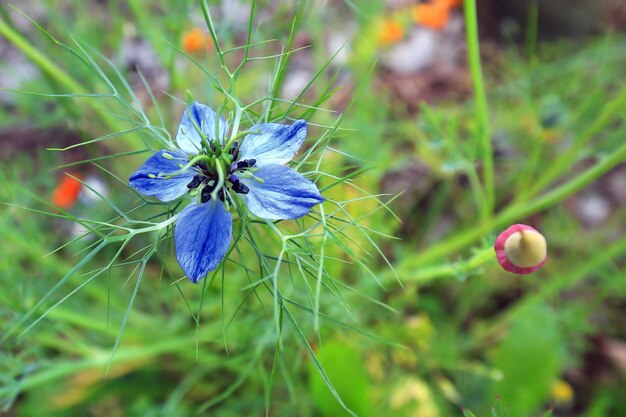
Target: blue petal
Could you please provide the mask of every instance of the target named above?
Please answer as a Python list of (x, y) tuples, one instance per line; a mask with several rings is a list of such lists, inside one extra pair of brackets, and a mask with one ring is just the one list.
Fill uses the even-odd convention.
[(199, 205), (195, 202), (186, 207), (180, 214), (176, 224), (174, 235), (177, 259), (184, 272), (192, 282), (196, 283), (208, 273), (216, 268), (222, 260), (230, 244), (232, 227), (232, 218), (221, 201), (210, 200), (209, 202)]
[[(134, 173), (129, 177), (129, 185), (142, 194), (155, 197), (162, 201), (171, 201), (185, 194), (188, 190), (186, 186), (192, 179), (194, 175), (194, 171), (188, 170), (182, 173), (169, 178), (164, 178), (165, 175), (180, 171), (180, 165), (185, 165), (188, 161), (187, 155), (183, 152), (179, 150), (160, 150), (151, 157)], [(170, 159), (163, 156), (164, 154), (169, 155)]]
[(259, 132), (247, 135), (240, 148), (240, 159), (249, 159), (253, 158), (257, 160), (257, 165), (276, 164), (284, 164), (292, 159), (302, 145), (306, 138), (307, 132), (307, 124), (305, 120), (298, 120), (291, 125), (287, 125), (274, 123), (260, 124), (255, 126), (250, 129), (251, 132)]
[[(196, 101), (191, 106), (187, 107), (183, 115), (177, 132), (176, 141), (180, 148), (190, 154), (197, 154), (202, 147), (202, 140), (198, 128), (206, 135), (209, 141), (214, 141), (216, 137), (215, 123), (218, 115), (211, 108)], [(226, 133), (228, 126), (225, 120), (221, 118), (219, 120), (219, 141), (221, 143)]]
[(310, 181), (300, 174), (288, 167), (277, 164), (263, 165), (254, 175), (265, 181), (262, 183), (252, 178), (242, 179), (249, 189), (249, 193), (245, 195), (246, 205), (252, 213), (261, 218), (272, 220), (299, 218), (309, 213), (312, 207), (324, 201), (315, 184)]

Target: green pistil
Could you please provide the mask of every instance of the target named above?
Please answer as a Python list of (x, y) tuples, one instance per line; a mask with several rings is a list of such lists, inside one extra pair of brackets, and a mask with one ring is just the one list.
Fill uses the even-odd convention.
[(218, 196), (218, 192), (224, 187), (225, 179), (225, 171), (223, 165), (219, 163), (216, 163), (215, 165), (217, 173), (217, 181), (218, 181), (214, 190), (212, 191), (211, 196), (212, 199), (217, 200)]
[(260, 134), (262, 133), (258, 131), (244, 130), (246, 131), (241, 131), (231, 138), (228, 141), (224, 147), (224, 152), (228, 152), (234, 143), (235, 142), (239, 139), (250, 134)]

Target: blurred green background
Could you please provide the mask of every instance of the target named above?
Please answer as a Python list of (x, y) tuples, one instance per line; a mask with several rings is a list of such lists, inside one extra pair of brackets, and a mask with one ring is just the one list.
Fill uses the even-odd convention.
[[(351, 183), (332, 188), (332, 196), (357, 199), (362, 188), (388, 202), (396, 218), (372, 199), (346, 206), (350, 216), (377, 233), (347, 235), (349, 248), (371, 247), (362, 257), (371, 274), (344, 260), (337, 245), (327, 247), (328, 272), (342, 297), (324, 296), (319, 332), (305, 309), (292, 309), (303, 333), (288, 329), (277, 351), (271, 300), (248, 300), (248, 276), (231, 267), (226, 280), (201, 287), (168, 278), (183, 276), (170, 250), (145, 262), (141, 281), (137, 263), (120, 264), (91, 282), (90, 272), (106, 266), (117, 250), (106, 247), (67, 280), (61, 281), (94, 247), (88, 238), (65, 244), (85, 231), (78, 223), (58, 217), (52, 202), (74, 216), (107, 219), (117, 215), (93, 190), (126, 211), (139, 201), (124, 181), (147, 158), (145, 139), (120, 112), (100, 77), (25, 19), (26, 15), (60, 41), (92, 55), (121, 92), (125, 87), (115, 70), (127, 80), (149, 120), (173, 134), (179, 120), (187, 89), (199, 100), (217, 106), (207, 74), (216, 70), (218, 59), (198, 2), (155, 0), (24, 0), (0, 4), (0, 203), (0, 331), (0, 405), (8, 416), (271, 416), (336, 417), (348, 415), (334, 399), (307, 352), (310, 345), (340, 397), (359, 416), (459, 417), (464, 406), (485, 417), (498, 395), (513, 416), (536, 416), (552, 405), (557, 416), (626, 416), (626, 264), (626, 164), (626, 6), (621, 1), (477, 2), (481, 58), (488, 109), (484, 108), (467, 57), (479, 44), (467, 39), (464, 5), (456, 1), (257, 1), (251, 32), (252, 54), (259, 57), (291, 51), (277, 97), (327, 109), (312, 115), (310, 137), (317, 137), (342, 114), (342, 128), (335, 133), (324, 166), (339, 177), (354, 175)], [(513, 223), (527, 223), (540, 230), (548, 240), (549, 259), (544, 268), (530, 276), (515, 276), (500, 269), (490, 249), (497, 234)], [(232, 49), (247, 43), (250, 3), (243, 0), (209, 1), (220, 43)], [(252, 60), (238, 81), (238, 96), (253, 100), (275, 75), (273, 59)], [(123, 249), (122, 262), (150, 243), (143, 237)], [(229, 68), (241, 62), (241, 49), (227, 55)], [(68, 181), (64, 171), (84, 180), (92, 189)], [(493, 182), (485, 178), (487, 159), (493, 161)], [(63, 97), (54, 94), (94, 94), (102, 97)], [(19, 333), (45, 312), (49, 313), (23, 334)], [(485, 158), (485, 137), (493, 148)], [(86, 146), (71, 146), (102, 137)]]

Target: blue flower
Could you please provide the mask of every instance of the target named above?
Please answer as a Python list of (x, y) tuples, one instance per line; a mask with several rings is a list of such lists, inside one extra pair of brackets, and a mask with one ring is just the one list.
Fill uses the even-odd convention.
[(299, 120), (290, 125), (266, 123), (253, 126), (240, 144), (226, 138), (228, 124), (206, 105), (194, 102), (184, 113), (177, 132), (176, 141), (178, 149), (157, 151), (129, 179), (129, 185), (144, 195), (153, 196), (164, 202), (172, 201), (186, 194), (194, 196), (194, 201), (181, 211), (177, 220), (174, 233), (177, 260), (191, 281), (196, 283), (220, 264), (230, 244), (232, 231), (232, 218), (229, 212), (236, 194), (242, 197), (249, 211), (259, 218), (271, 220), (295, 219), (308, 214), (312, 207), (324, 201), (316, 185), (286, 165), (298, 151), (306, 138), (307, 125), (305, 120)]

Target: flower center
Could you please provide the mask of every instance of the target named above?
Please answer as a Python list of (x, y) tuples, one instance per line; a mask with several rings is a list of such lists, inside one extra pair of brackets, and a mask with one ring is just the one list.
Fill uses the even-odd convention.
[(528, 230), (513, 233), (506, 241), (504, 247), (507, 256), (512, 263), (520, 267), (531, 267), (540, 263), (546, 258), (547, 250), (547, 246), (545, 238), (539, 232)]
[[(214, 195), (222, 201), (230, 203), (231, 199), (229, 195), (230, 191), (240, 194), (248, 194), (249, 188), (234, 174), (246, 172), (256, 164), (256, 159), (248, 159), (231, 162), (237, 160), (239, 155), (239, 147), (236, 141), (228, 153), (222, 153), (219, 157), (211, 158), (208, 163), (204, 161), (197, 162), (192, 168), (198, 172), (189, 183), (187, 187), (190, 191), (197, 190), (200, 196), (201, 203), (207, 203)], [(220, 185), (220, 172), (222, 172), (223, 180)], [(217, 164), (220, 164), (219, 169)]]

